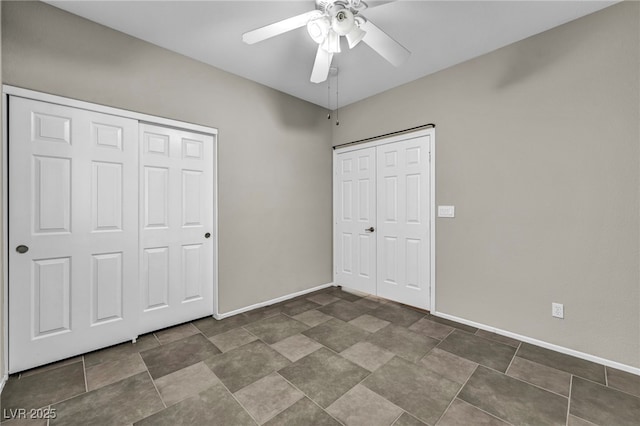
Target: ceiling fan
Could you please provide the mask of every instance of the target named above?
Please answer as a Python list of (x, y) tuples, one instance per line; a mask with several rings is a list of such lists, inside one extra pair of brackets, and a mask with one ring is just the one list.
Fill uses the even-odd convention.
[(346, 38), (350, 49), (354, 48), (361, 40), (385, 59), (396, 67), (404, 63), (409, 57), (411, 53), (404, 47), (371, 22), (361, 15), (362, 11), (370, 7), (362, 0), (316, 0), (316, 9), (269, 25), (244, 33), (242, 37), (243, 41), (248, 44), (253, 44), (301, 27), (306, 26), (308, 34), (318, 45), (316, 56), (310, 80), (315, 83), (320, 83), (327, 79), (334, 54), (341, 51), (340, 43), (342, 35)]

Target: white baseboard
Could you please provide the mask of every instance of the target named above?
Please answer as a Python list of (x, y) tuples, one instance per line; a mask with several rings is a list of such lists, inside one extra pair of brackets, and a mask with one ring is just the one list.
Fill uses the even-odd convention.
[(624, 364), (561, 346), (500, 329), (440, 312), (431, 312), (432, 315), (454, 321), (497, 334), (516, 339), (525, 342), (579, 358), (638, 375), (640, 375), (640, 368), (635, 367)]
[(269, 300), (245, 307), (234, 310), (229, 312), (213, 315), (215, 319), (221, 320), (222, 319), (249, 311), (277, 303), (300, 296), (333, 286), (335, 284), (332, 282), (308, 289), (293, 293), (273, 299)]

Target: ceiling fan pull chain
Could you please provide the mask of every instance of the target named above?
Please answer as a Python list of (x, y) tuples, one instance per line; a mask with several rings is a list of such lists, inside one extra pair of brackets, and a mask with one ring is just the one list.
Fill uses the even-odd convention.
[(339, 74), (340, 73), (336, 72), (336, 126), (339, 126)]
[[(329, 71), (327, 81), (328, 85), (327, 96), (327, 106), (328, 110), (327, 119), (330, 120), (331, 118), (331, 82), (330, 69), (329, 67)], [(330, 67), (330, 63), (329, 66)]]
[(327, 98), (327, 106), (328, 110), (327, 119), (330, 120), (331, 118), (331, 106), (330, 99), (331, 89), (330, 78), (328, 78), (327, 81), (328, 85)]

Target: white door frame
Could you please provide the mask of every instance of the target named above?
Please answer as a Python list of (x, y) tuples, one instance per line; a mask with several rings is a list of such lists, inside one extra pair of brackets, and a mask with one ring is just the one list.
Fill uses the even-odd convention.
[[(400, 135), (392, 136), (369, 142), (355, 144), (342, 147), (335, 147), (333, 151), (333, 167), (332, 180), (335, 176), (335, 170), (338, 154), (392, 143), (424, 136), (431, 136), (429, 149), (430, 155), (430, 199), (429, 203), (430, 207), (429, 233), (430, 243), (430, 281), (429, 285), (430, 289), (430, 312), (436, 312), (436, 271), (435, 252), (436, 230), (435, 224), (436, 214), (436, 165), (435, 128), (429, 128), (406, 133)], [(335, 227), (338, 216), (336, 194), (335, 189), (333, 192), (333, 223), (334, 227), (333, 236), (333, 267), (334, 283), (337, 272), (336, 268), (338, 263), (336, 258), (337, 250), (337, 240), (335, 232)]]
[[(2, 325), (3, 345), (2, 349), (3, 370), (5, 377), (8, 373), (8, 314), (9, 254), (10, 250), (8, 236), (9, 231), (8, 216), (8, 119), (9, 115), (7, 99), (9, 95), (107, 114), (128, 118), (152, 124), (156, 124), (205, 134), (213, 136), (214, 143), (213, 156), (214, 172), (213, 181), (214, 217), (213, 224), (214, 249), (213, 264), (214, 270), (213, 279), (214, 317), (218, 316), (218, 166), (218, 132), (216, 128), (164, 118), (92, 103), (3, 84), (2, 89), (2, 183), (2, 227), (3, 233), (2, 237), (3, 250), (2, 257), (3, 279), (4, 287), (1, 291), (3, 295), (3, 310)], [(0, 376), (0, 390), (5, 380)]]

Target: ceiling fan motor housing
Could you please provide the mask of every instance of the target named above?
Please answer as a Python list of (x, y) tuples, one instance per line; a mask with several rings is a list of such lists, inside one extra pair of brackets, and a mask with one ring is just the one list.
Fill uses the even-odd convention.
[(353, 14), (350, 10), (345, 8), (337, 11), (332, 20), (332, 27), (335, 32), (340, 35), (346, 35), (352, 31), (354, 27), (355, 23)]
[(367, 7), (367, 5), (364, 1), (358, 0), (316, 0), (316, 9), (328, 14), (331, 14), (330, 9), (335, 5), (339, 5), (345, 8), (349, 8), (354, 13), (358, 11)]

